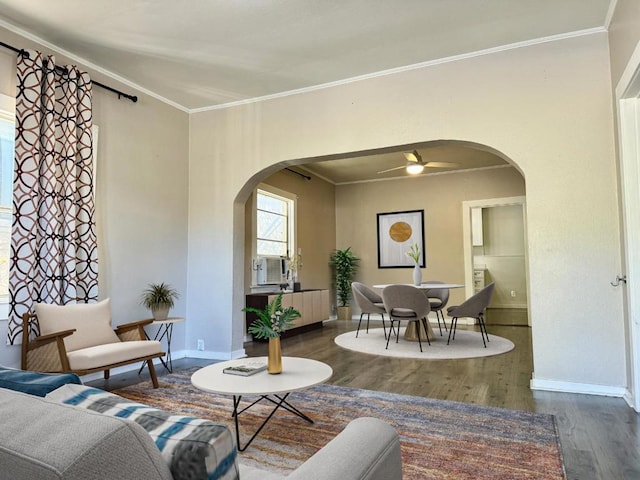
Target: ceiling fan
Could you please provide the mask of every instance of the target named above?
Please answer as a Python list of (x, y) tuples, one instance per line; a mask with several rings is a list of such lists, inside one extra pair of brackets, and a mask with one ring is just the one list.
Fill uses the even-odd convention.
[(377, 172), (379, 174), (381, 174), (400, 169), (406, 168), (407, 173), (415, 175), (422, 173), (425, 167), (448, 167), (457, 166), (457, 163), (428, 161), (425, 163), (416, 149), (412, 152), (405, 152), (403, 153), (407, 161), (407, 164)]

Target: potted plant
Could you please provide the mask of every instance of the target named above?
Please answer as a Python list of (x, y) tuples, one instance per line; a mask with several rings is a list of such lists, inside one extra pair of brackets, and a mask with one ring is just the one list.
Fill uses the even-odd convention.
[(352, 315), (349, 301), (352, 293), (351, 289), (351, 285), (357, 269), (358, 263), (360, 259), (351, 252), (351, 247), (344, 249), (337, 249), (333, 252), (329, 263), (333, 270), (334, 277), (334, 281), (338, 303), (337, 312), (339, 320), (350, 320)]
[(158, 284), (149, 284), (147, 289), (142, 293), (142, 304), (151, 311), (155, 320), (167, 320), (169, 310), (174, 306), (175, 300), (179, 298), (178, 292), (169, 285), (163, 282)]
[(267, 370), (269, 374), (278, 374), (282, 372), (282, 367), (280, 337), (281, 334), (292, 326), (293, 321), (301, 316), (300, 312), (292, 307), (282, 308), (282, 292), (277, 297), (270, 302), (264, 309), (259, 309), (252, 307), (247, 307), (242, 310), (246, 312), (256, 313), (257, 317), (249, 327), (248, 331), (258, 339), (269, 339), (268, 361)]

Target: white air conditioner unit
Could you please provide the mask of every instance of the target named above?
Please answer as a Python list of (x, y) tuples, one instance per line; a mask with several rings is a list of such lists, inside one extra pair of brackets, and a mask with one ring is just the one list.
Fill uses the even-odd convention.
[(262, 256), (257, 258), (256, 265), (256, 282), (258, 285), (279, 284), (287, 283), (287, 261), (285, 257), (273, 256)]

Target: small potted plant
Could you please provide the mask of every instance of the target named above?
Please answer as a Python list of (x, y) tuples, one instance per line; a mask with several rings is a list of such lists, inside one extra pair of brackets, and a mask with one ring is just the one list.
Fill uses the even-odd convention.
[(149, 284), (148, 288), (142, 293), (142, 304), (151, 311), (155, 320), (167, 320), (169, 310), (174, 307), (175, 300), (179, 298), (178, 292), (169, 285), (163, 282), (158, 284)]
[(349, 301), (352, 293), (351, 289), (351, 285), (357, 269), (358, 263), (360, 259), (351, 252), (351, 247), (344, 249), (338, 249), (333, 252), (329, 263), (333, 270), (334, 276), (334, 281), (338, 303), (337, 312), (339, 320), (350, 320), (352, 315)]
[(282, 308), (282, 292), (277, 297), (270, 302), (264, 309), (259, 309), (252, 307), (247, 307), (242, 310), (245, 312), (255, 313), (257, 317), (249, 327), (248, 331), (258, 339), (269, 339), (268, 362), (267, 371), (271, 374), (278, 374), (282, 372), (282, 361), (280, 340), (280, 336), (283, 332), (292, 327), (293, 321), (301, 316), (300, 312), (292, 307)]

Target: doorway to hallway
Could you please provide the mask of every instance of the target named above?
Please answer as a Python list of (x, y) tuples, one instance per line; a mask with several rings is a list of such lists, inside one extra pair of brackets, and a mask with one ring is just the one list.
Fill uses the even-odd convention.
[(525, 223), (525, 197), (510, 197), (463, 202), (463, 233), (464, 233), (466, 292), (467, 297), (482, 289), (486, 285), (492, 282), (496, 285), (493, 298), (486, 313), (486, 320), (488, 324), (529, 326), (527, 267)]

